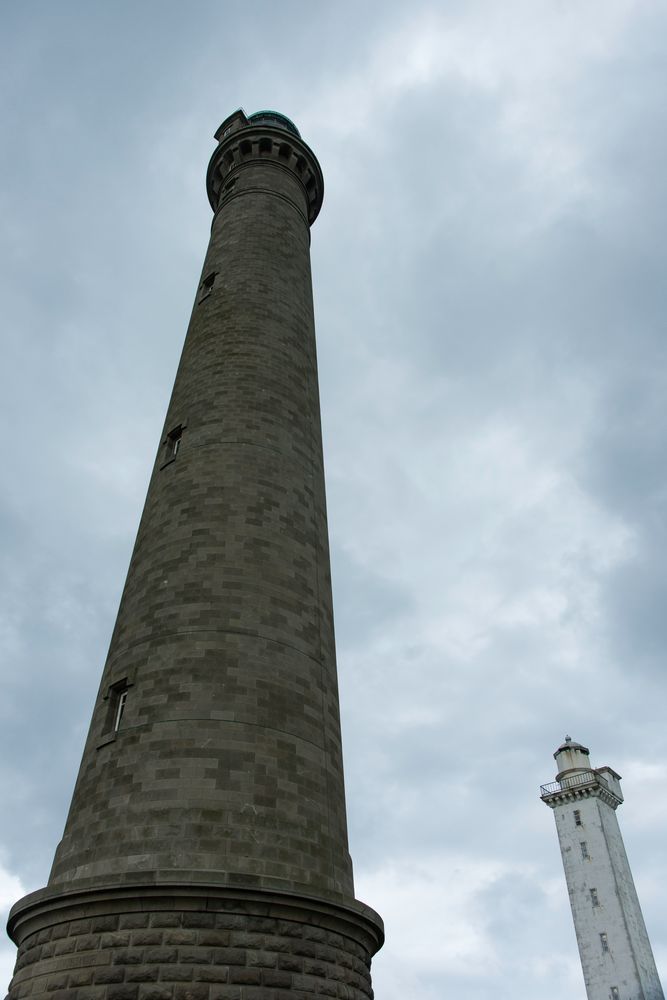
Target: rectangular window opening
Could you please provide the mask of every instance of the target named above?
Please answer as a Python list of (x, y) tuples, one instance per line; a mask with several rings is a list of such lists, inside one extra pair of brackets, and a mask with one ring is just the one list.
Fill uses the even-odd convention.
[(573, 816), (574, 815), (575, 826), (582, 826), (581, 814), (579, 810), (574, 810)]
[(106, 737), (112, 739), (120, 730), (126, 707), (129, 690), (131, 686), (127, 678), (125, 678), (111, 685), (105, 699), (107, 702), (107, 711), (105, 729)]
[(183, 431), (183, 426), (179, 425), (167, 434), (165, 445), (165, 462), (168, 462), (176, 458), (180, 447)]
[(121, 724), (126, 704), (128, 692), (128, 688), (124, 688), (116, 693), (116, 702), (115, 707), (113, 731), (118, 732)]
[(100, 741), (97, 746), (98, 749), (113, 743), (119, 733), (122, 732), (129, 692), (134, 683), (127, 676), (116, 681), (109, 686), (103, 700), (106, 705), (102, 731), (100, 735)]
[(610, 1000), (619, 1000), (620, 996), (618, 987), (612, 986), (610, 989)]
[[(209, 295), (210, 295), (214, 284), (217, 272), (213, 271), (208, 274), (202, 281), (199, 287), (199, 292), (198, 301), (200, 302)], [(236, 180), (230, 182), (233, 186)]]
[(600, 940), (601, 944), (602, 952), (606, 953), (609, 952), (609, 947), (607, 935), (606, 933), (600, 933)]
[(588, 849), (586, 842), (580, 842), (580, 845), (582, 858), (588, 860), (590, 857)]
[(599, 907), (599, 902), (597, 890), (594, 888), (590, 888), (590, 896), (591, 902), (593, 907)]

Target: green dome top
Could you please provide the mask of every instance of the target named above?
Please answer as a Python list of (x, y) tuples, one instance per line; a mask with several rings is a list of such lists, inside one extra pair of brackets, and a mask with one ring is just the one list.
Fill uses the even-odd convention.
[(248, 121), (251, 122), (272, 124), (291, 132), (300, 138), (300, 132), (292, 121), (286, 116), (278, 112), (271, 110), (263, 110), (254, 113), (248, 116)]

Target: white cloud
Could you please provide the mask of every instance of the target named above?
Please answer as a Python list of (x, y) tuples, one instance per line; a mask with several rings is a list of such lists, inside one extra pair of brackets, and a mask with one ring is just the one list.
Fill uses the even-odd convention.
[[(388, 1000), (403, 1000), (406, 994), (436, 998), (438, 983), (455, 982), (459, 997), (487, 996), (490, 982), (495, 983), (494, 991), (502, 998), (513, 996), (513, 983), (530, 981), (545, 999), (555, 998), (572, 979), (581, 988), (581, 972), (575, 959), (564, 962), (536, 943), (529, 917), (532, 906), (547, 906), (557, 921), (567, 907), (564, 887), (540, 883), (541, 874), (528, 864), (509, 864), (499, 859), (451, 853), (444, 849), (436, 853), (385, 859), (381, 866), (363, 871), (356, 878), (358, 898), (372, 900), (384, 917), (387, 944), (374, 960), (374, 990)], [(512, 939), (517, 948), (507, 947)], [(559, 896), (554, 908), (553, 896)]]
[(383, 915), (387, 935), (402, 942), (400, 954), (389, 960), (399, 971), (403, 963), (411, 968), (414, 982), (415, 969), (421, 975), (430, 975), (434, 970), (447, 971), (473, 978), (480, 972), (473, 959), (483, 951), (493, 971), (497, 973), (497, 957), (492, 940), (478, 910), (477, 897), (481, 891), (490, 888), (498, 878), (511, 872), (500, 864), (489, 861), (445, 854), (439, 857), (387, 859), (379, 869), (357, 875), (357, 891), (360, 898), (373, 901)]

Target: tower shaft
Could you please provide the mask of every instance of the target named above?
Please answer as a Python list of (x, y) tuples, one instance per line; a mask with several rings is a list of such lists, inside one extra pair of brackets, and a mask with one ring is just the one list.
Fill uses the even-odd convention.
[[(319, 995), (323, 981), (352, 999), (370, 994), (369, 959), (382, 941), (379, 917), (355, 901), (347, 838), (309, 253), (310, 231), (323, 195), (318, 162), (289, 121), (271, 112), (250, 117), (238, 111), (222, 124), (208, 174), (208, 193), (215, 213), (210, 241), (64, 833), (46, 889), (16, 904), (9, 929), (22, 948), (9, 998), (49, 995), (45, 970), (55, 962), (65, 989), (81, 989), (80, 998), (188, 997), (273, 1000), (293, 992), (304, 998)], [(72, 958), (90, 954), (91, 979)]]

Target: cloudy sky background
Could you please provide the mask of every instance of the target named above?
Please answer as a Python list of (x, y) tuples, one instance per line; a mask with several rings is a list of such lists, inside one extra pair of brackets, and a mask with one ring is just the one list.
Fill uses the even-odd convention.
[[(585, 997), (551, 812), (538, 801), (539, 784), (554, 777), (553, 751), (567, 731), (623, 774), (626, 802), (619, 815), (658, 964), (667, 980), (667, 859), (666, 599), (667, 411), (665, 241), (666, 195), (667, 8), (656, 0), (483, 0), (351, 2), (38, 2), (0, 7), (1, 334), (0, 653), (3, 671), (0, 710), (0, 907), (44, 884), (64, 821), (207, 241), (210, 217), (203, 179), (217, 124), (234, 109), (277, 108), (294, 119), (323, 164), (326, 194), (312, 244), (351, 844), (358, 894), (385, 917), (388, 938), (372, 972), (378, 1000), (525, 1000)], [(0, 944), (0, 979), (9, 980), (14, 949)]]

